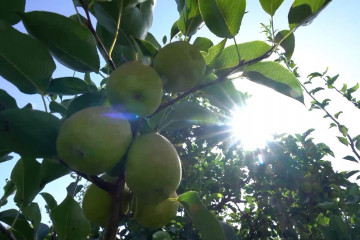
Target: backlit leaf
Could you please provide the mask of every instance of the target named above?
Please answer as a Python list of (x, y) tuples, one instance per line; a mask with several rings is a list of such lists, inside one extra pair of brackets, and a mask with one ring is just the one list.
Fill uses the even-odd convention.
[(288, 18), (289, 24), (291, 29), (296, 28), (302, 25), (309, 25), (312, 21), (313, 19), (317, 17), (320, 12), (327, 6), (327, 4), (331, 2), (331, 0), (295, 0), (289, 12)]
[(62, 164), (55, 158), (49, 159), (51, 158), (45, 158), (42, 162), (40, 168), (40, 187), (44, 187), (46, 184), (63, 176), (69, 173), (70, 173), (70, 169), (69, 169), (65, 166)]
[(8, 109), (14, 108), (18, 108), (17, 104), (15, 99), (11, 96), (4, 90), (0, 89), (0, 111), (2, 111)]
[[(280, 46), (284, 49), (285, 53), (284, 54), (288, 61), (290, 60), (293, 54), (295, 46), (295, 37), (293, 33), (291, 33), (287, 38), (280, 43)], [(279, 42), (291, 31), (287, 30), (283, 30), (279, 32), (278, 32), (275, 37), (275, 42)]]
[(44, 192), (40, 193), (40, 194), (44, 199), (46, 203), (46, 207), (51, 211), (53, 209), (57, 206), (58, 206), (58, 205), (55, 199), (51, 194)]
[(65, 95), (75, 95), (85, 93), (90, 91), (89, 87), (87, 83), (81, 79), (74, 77), (63, 77), (61, 78), (51, 79), (49, 87), (46, 91), (46, 93), (50, 94)]
[(98, 72), (100, 64), (99, 57), (97, 53), (96, 43), (95, 39), (89, 30), (79, 23), (57, 13), (41, 11), (34, 11), (21, 14), (22, 20), (28, 32), (32, 35), (46, 44), (55, 58), (64, 65), (76, 71), (83, 72), (89, 72), (93, 71)]
[(37, 203), (32, 203), (26, 207), (22, 209), (22, 212), (26, 219), (28, 219), (31, 223), (34, 229), (36, 229), (39, 227), (41, 219), (41, 214), (39, 206)]
[(197, 192), (190, 191), (179, 195), (178, 200), (185, 209), (191, 218), (194, 226), (199, 232), (203, 237), (204, 240), (226, 240), (225, 235), (223, 229), (220, 224), (215, 215), (213, 214), (203, 205)]
[(199, 0), (199, 8), (203, 19), (207, 27), (217, 36), (223, 38), (231, 38), (236, 36), (239, 31), (242, 19), (245, 13), (246, 4), (246, 0), (235, 0), (237, 1), (229, 0)]
[(186, 36), (191, 36), (195, 34), (198, 28), (202, 22), (203, 21), (199, 10), (198, 1), (196, 0), (186, 0), (183, 2), (185, 2), (181, 11), (179, 20), (177, 22), (178, 29)]
[(276, 11), (280, 6), (284, 0), (260, 0), (261, 5), (265, 12), (266, 12), (273, 17)]
[(302, 89), (296, 77), (287, 69), (278, 63), (272, 62), (260, 62), (244, 68), (243, 76), (254, 82), (264, 85), (273, 89), (278, 92), (295, 99), (303, 103), (304, 101)]

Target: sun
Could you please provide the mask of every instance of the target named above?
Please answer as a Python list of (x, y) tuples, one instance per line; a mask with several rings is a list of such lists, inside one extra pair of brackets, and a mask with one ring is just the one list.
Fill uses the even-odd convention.
[(249, 98), (246, 105), (233, 109), (232, 113), (232, 117), (230, 123), (231, 129), (233, 133), (233, 139), (240, 141), (241, 146), (246, 150), (253, 150), (265, 147), (268, 141), (270, 141), (273, 139), (273, 135), (278, 131), (279, 127), (276, 122), (271, 120), (271, 112), (269, 112), (269, 109), (264, 109), (262, 103), (254, 98)]

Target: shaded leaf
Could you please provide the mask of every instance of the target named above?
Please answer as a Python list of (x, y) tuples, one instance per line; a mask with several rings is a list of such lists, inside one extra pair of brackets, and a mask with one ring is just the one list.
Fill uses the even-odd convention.
[(54, 228), (58, 235), (60, 240), (78, 240), (85, 239), (90, 231), (90, 222), (88, 221), (78, 203), (71, 197), (67, 196), (63, 202), (52, 210), (50, 216), (53, 223)]
[(53, 113), (59, 113), (63, 116), (66, 115), (67, 111), (66, 107), (59, 103), (55, 101), (51, 101), (49, 105), (50, 112)]
[(20, 32), (8, 25), (4, 22), (0, 21), (0, 75), (13, 84), (23, 93), (30, 94), (40, 93), (46, 90), (49, 84), (50, 78), (56, 67), (52, 58), (48, 51), (43, 45), (42, 43), (32, 38), (28, 35)]
[(0, 20), (3, 20), (7, 22), (12, 25), (16, 24), (17, 23), (20, 21), (20, 18), (18, 14), (16, 13), (20, 12), (24, 12), (25, 8), (25, 0), (13, 0), (9, 1), (0, 1)]
[(237, 45), (238, 49), (240, 53), (240, 60), (239, 60), (235, 44), (225, 48), (221, 53), (215, 60), (215, 70), (220, 74), (226, 72), (225, 70), (232, 68), (239, 64), (239, 62), (241, 60), (250, 61), (248, 60), (254, 59), (263, 55), (271, 49), (271, 46), (265, 42), (261, 41), (251, 41), (253, 42), (248, 42)]
[(339, 125), (338, 127), (339, 131), (343, 134), (344, 137), (346, 137), (348, 133), (348, 128), (343, 125)]
[(289, 12), (288, 18), (289, 24), (291, 29), (296, 28), (302, 25), (309, 25), (317, 16), (327, 5), (332, 0), (295, 0)]
[(40, 168), (40, 187), (42, 188), (48, 183), (70, 173), (70, 169), (69, 169), (58, 161), (56, 158), (51, 159), (47, 158), (45, 158), (42, 162)]
[[(284, 54), (288, 61), (291, 60), (295, 47), (295, 37), (293, 33), (291, 33), (287, 38), (280, 43), (280, 46), (284, 49), (285, 53)], [(275, 42), (279, 42), (291, 31), (287, 30), (283, 30), (279, 32), (278, 32), (275, 37)]]
[(16, 101), (13, 97), (8, 94), (5, 90), (1, 89), (0, 90), (0, 111), (2, 111), (8, 109), (14, 108), (18, 108)]
[(38, 228), (40, 224), (41, 218), (41, 214), (39, 206), (37, 203), (29, 203), (31, 204), (22, 209), (22, 214), (23, 212), (24, 217), (30, 221), (34, 229), (38, 229)]
[(349, 178), (356, 174), (360, 172), (360, 170), (354, 170), (352, 171), (348, 171), (345, 175), (346, 178)]
[(225, 235), (225, 239), (228, 240), (239, 240), (239, 239), (236, 234), (233, 227), (229, 224), (220, 221), (220, 223)]
[[(180, 17), (177, 23), (178, 28), (184, 35), (189, 37), (195, 34), (198, 28), (202, 22), (203, 21), (199, 10), (198, 1), (196, 0), (185, 0), (182, 9), (178, 12), (180, 13)], [(179, 6), (178, 4), (178, 8), (179, 10)]]
[(63, 95), (75, 95), (84, 93), (89, 92), (89, 87), (87, 83), (81, 79), (80, 78), (72, 77), (63, 77), (61, 78), (51, 79), (49, 87), (46, 91), (46, 93), (50, 94)]
[[(156, 39), (154, 35), (149, 32), (148, 32), (146, 36), (145, 40), (151, 43), (157, 50), (161, 49), (161, 45), (159, 43)], [(165, 41), (166, 42), (162, 44), (164, 44), (167, 42)], [(163, 36), (166, 37), (166, 36), (167, 35)]]
[(73, 100), (70, 104), (67, 110), (67, 117), (69, 117), (73, 114), (85, 108), (97, 106), (100, 106), (104, 104), (106, 100), (106, 98), (104, 95), (97, 93), (86, 93), (82, 95), (73, 99)]
[(29, 158), (21, 158), (16, 164), (13, 169), (11, 173), (11, 181), (13, 181), (16, 186), (16, 193), (14, 198), (14, 202), (21, 208), (25, 207), (31, 203), (40, 190), (40, 165), (35, 159)]
[(152, 236), (152, 240), (172, 240), (172, 239), (169, 233), (164, 231), (159, 231), (155, 232)]
[(236, 36), (239, 31), (242, 19), (245, 13), (246, 4), (246, 0), (239, 0), (235, 1), (231, 0), (199, 0), (199, 8), (203, 19), (206, 25), (210, 31), (219, 37), (224, 38), (231, 38)]
[(66, 189), (67, 190), (67, 194), (71, 196), (74, 196), (82, 190), (83, 186), (84, 185), (79, 185), (78, 183), (74, 182), (73, 182), (69, 184)]
[(60, 120), (51, 114), (36, 110), (26, 109), (10, 109), (0, 112), (0, 151), (15, 152), (23, 156), (36, 157), (50, 157), (56, 155), (56, 140), (61, 124)]
[(3, 195), (0, 199), (0, 207), (5, 205), (7, 202), (7, 198), (13, 194), (16, 190), (16, 186), (14, 182), (10, 180), (7, 180), (6, 183), (7, 184), (3, 187), (4, 191)]
[(57, 13), (41, 11), (35, 11), (22, 14), (21, 15), (22, 20), (27, 31), (36, 38), (44, 42), (48, 47), (55, 58), (64, 65), (76, 71), (83, 72), (89, 72), (93, 71), (98, 72), (100, 64), (99, 57), (97, 53), (96, 43), (95, 39), (89, 30), (79, 23)]
[(13, 209), (11, 209), (0, 212), (0, 220), (10, 226), (11, 226), (15, 219), (17, 219), (14, 226), (13, 225), (12, 233), (16, 236), (17, 240), (30, 240), (34, 239), (34, 231), (25, 217), (21, 214), (19, 214), (17, 210)]
[(349, 156), (345, 156), (343, 159), (355, 162), (359, 162), (352, 156), (348, 155)]
[(178, 198), (178, 200), (182, 205), (191, 218), (195, 228), (196, 228), (203, 237), (204, 240), (226, 240), (223, 229), (220, 223), (217, 219), (215, 215), (213, 214), (203, 205), (197, 192), (190, 191), (182, 194)]
[(170, 35), (170, 42), (180, 31), (178, 27), (178, 21), (179, 20), (175, 21), (171, 28)]
[(40, 193), (40, 194), (44, 199), (47, 205), (47, 207), (50, 211), (56, 207), (58, 206), (58, 205), (55, 199), (51, 194), (44, 192)]
[(283, 2), (285, 0), (260, 0), (261, 5), (264, 11), (268, 13), (269, 15), (274, 16), (274, 15), (276, 11), (280, 6)]
[(347, 234), (347, 226), (346, 224), (341, 217), (342, 216), (334, 215), (330, 216), (329, 227), (335, 231), (338, 235), (339, 237), (342, 236), (346, 236)]
[(333, 202), (329, 202), (325, 201), (327, 202), (323, 202), (316, 205), (318, 207), (324, 209), (337, 209), (339, 208), (337, 204)]
[(37, 227), (36, 236), (36, 240), (43, 240), (49, 232), (50, 230), (49, 226), (45, 225), (47, 224), (40, 223), (38, 229)]
[(254, 82), (264, 85), (273, 89), (278, 92), (295, 99), (303, 103), (304, 101), (302, 89), (296, 77), (287, 69), (278, 63), (272, 62), (260, 62), (244, 68), (243, 76)]

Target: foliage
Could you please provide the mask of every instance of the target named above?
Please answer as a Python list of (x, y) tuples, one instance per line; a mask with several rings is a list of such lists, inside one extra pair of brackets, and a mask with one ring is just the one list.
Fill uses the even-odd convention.
[[(76, 15), (68, 17), (52, 12), (40, 11), (24, 12), (26, 2), (22, 0), (0, 2), (0, 75), (19, 89), (22, 93), (40, 95), (43, 99), (45, 111), (33, 110), (31, 104), (19, 109), (15, 98), (7, 93), (5, 89), (0, 89), (0, 163), (14, 159), (8, 154), (17, 153), (20, 157), (4, 187), (4, 193), (0, 200), (0, 207), (5, 206), (12, 195), (18, 209), (0, 210), (0, 239), (22, 240), (43, 239), (197, 239), (213, 240), (263, 239), (357, 239), (360, 235), (359, 186), (347, 180), (357, 171), (345, 173), (334, 172), (327, 158), (334, 154), (324, 143), (315, 144), (309, 136), (312, 130), (296, 135), (280, 135), (265, 148), (246, 153), (234, 137), (229, 122), (233, 108), (245, 104), (248, 95), (237, 90), (231, 80), (236, 76), (261, 84), (302, 103), (304, 99), (303, 91), (313, 98), (311, 109), (322, 109), (340, 131), (339, 141), (350, 147), (354, 156), (344, 156), (345, 160), (360, 161), (360, 135), (351, 138), (348, 128), (338, 121), (341, 111), (332, 115), (325, 109), (331, 99), (319, 101), (313, 96), (323, 87), (308, 90), (304, 87), (315, 78), (323, 79), (327, 88), (335, 90), (358, 108), (360, 103), (353, 95), (359, 86), (336, 88), (334, 84), (338, 76), (332, 77), (316, 72), (309, 75), (309, 81), (303, 84), (298, 79), (297, 66), (291, 58), (295, 47), (295, 30), (310, 23), (329, 4), (329, 0), (294, 0), (288, 15), (289, 29), (274, 31), (273, 17), (283, 0), (260, 1), (262, 8), (271, 18), (270, 26), (262, 24), (269, 42), (255, 41), (237, 44), (235, 38), (246, 15), (246, 0), (176, 0), (179, 17), (170, 31), (170, 39), (190, 42), (196, 51), (200, 52), (206, 63), (205, 73), (195, 86), (182, 92), (163, 92), (161, 106), (146, 115), (129, 119), (133, 136), (154, 132), (162, 134), (174, 145), (181, 160), (183, 178), (177, 192), (179, 198), (168, 198), (167, 201), (178, 201), (181, 206), (176, 217), (164, 227), (155, 229), (144, 228), (134, 220), (134, 198), (130, 202), (130, 212), (122, 211), (120, 196), (125, 188), (124, 159), (107, 173), (118, 180), (110, 183), (99, 176), (90, 176), (72, 169), (60, 158), (56, 148), (56, 140), (63, 122), (79, 111), (90, 107), (108, 105), (106, 86), (110, 74), (121, 65), (133, 61), (143, 62), (152, 67), (153, 60), (163, 47), (149, 31), (152, 21), (155, 0), (73, 0)], [(112, 198), (110, 223), (104, 230), (88, 221), (77, 199), (85, 193), (79, 182), (81, 178), (109, 192)], [(48, 183), (72, 173), (77, 180), (67, 188), (68, 194), (63, 201), (42, 190)], [(64, 67), (84, 74), (83, 78), (71, 76), (52, 77), (56, 68), (54, 59)], [(192, 41), (192, 37), (200, 27), (205, 27), (222, 40), (217, 44), (202, 36)], [(41, 222), (41, 207), (33, 199), (39, 195), (43, 196), (51, 221), (49, 226)], [(29, 34), (22, 33), (12, 26), (21, 20)], [(233, 45), (225, 46), (229, 39), (235, 40)], [(97, 84), (93, 81), (94, 77), (101, 80)], [(162, 40), (165, 46), (167, 41), (166, 35)], [(271, 60), (274, 54), (279, 58)]]

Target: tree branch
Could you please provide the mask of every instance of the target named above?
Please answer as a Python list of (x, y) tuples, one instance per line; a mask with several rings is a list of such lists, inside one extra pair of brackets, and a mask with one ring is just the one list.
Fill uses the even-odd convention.
[(86, 22), (88, 28), (95, 38), (98, 45), (101, 53), (106, 61), (113, 70), (116, 68), (116, 67), (113, 61), (109, 55), (104, 45), (96, 32), (96, 31), (93, 26), (91, 20), (87, 4), (82, 0), (79, 0), (80, 3), (85, 12), (87, 20), (87, 24)]
[(14, 235), (13, 235), (11, 231), (10, 231), (4, 226), (0, 223), (0, 232), (4, 234), (9, 240), (17, 240)]

